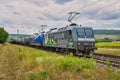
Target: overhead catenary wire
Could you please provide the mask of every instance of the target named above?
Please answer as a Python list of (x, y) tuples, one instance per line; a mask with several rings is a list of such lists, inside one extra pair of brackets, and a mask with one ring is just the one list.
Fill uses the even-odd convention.
[[(106, 11), (106, 8), (109, 8), (112, 6), (115, 6), (116, 8), (116, 1), (113, 3), (111, 3), (106, 5), (102, 7), (104, 9), (99, 9), (99, 11), (102, 10), (102, 11)], [(117, 10), (118, 10), (120, 9), (112, 8), (113, 9), (109, 11), (111, 12)], [(100, 13), (103, 14), (105, 13)], [(115, 5), (112, 5), (113, 4)], [(109, 7), (107, 7), (107, 6), (108, 6)]]
[(99, 10), (106, 10), (106, 8), (109, 8), (114, 6), (116, 5), (112, 5), (117, 3), (115, 2), (113, 3), (112, 1), (111, 3), (109, 3), (99, 8)]
[[(85, 6), (82, 7), (82, 8), (79, 9), (76, 9), (76, 10), (71, 10), (69, 12), (72, 12), (73, 11), (73, 12), (82, 12), (78, 10), (82, 10), (88, 7), (89, 7), (99, 2), (104, 0), (98, 0), (91, 3), (90, 4), (86, 5), (87, 2), (86, 1), (88, 0), (84, 0), (85, 1)], [(77, 6), (72, 6), (72, 8)], [(78, 5), (77, 5), (78, 6)]]
[[(95, 21), (99, 22), (97, 21), (99, 21), (100, 24), (101, 20), (97, 18), (99, 18), (99, 17), (107, 14), (118, 13), (119, 15), (120, 11), (120, 8), (116, 9), (113, 9), (107, 12), (99, 14), (95, 16), (94, 16), (92, 20)], [(85, 22), (83, 23), (87, 22), (91, 22), (88, 20), (90, 18), (85, 18), (80, 20), (82, 21), (80, 22)], [(102, 24), (104, 24), (103, 22)]]
[[(120, 9), (113, 9), (109, 11), (104, 13), (99, 14), (93, 17), (97, 17), (102, 16), (106, 14), (111, 14), (109, 13), (116, 12), (118, 10), (120, 10)], [(117, 2), (116, 1), (113, 3), (108, 4), (103, 7), (103, 10), (105, 10), (106, 6), (114, 4), (117, 5)], [(92, 4), (89, 4), (89, 6), (97, 3), (98, 2), (100, 1), (95, 1), (97, 2), (93, 2)], [(84, 8), (80, 8), (83, 9), (88, 7), (82, 7)], [(85, 19), (87, 19), (86, 17)], [(102, 1), (103, 0), (101, 0), (101, 1)], [(104, 9), (104, 7), (105, 7), (105, 8)], [(81, 13), (82, 15), (82, 12)]]
[[(120, 8), (113, 10), (103, 13), (97, 15), (94, 17), (99, 17), (105, 15), (106, 14), (110, 14), (114, 12), (120, 11)], [(84, 20), (85, 20), (85, 19), (84, 18)]]
[[(81, 8), (74, 11), (75, 12), (77, 12), (82, 13), (82, 12), (78, 10), (81, 10), (87, 8), (101, 1), (104, 1), (102, 0), (98, 0), (85, 6)], [(103, 10), (107, 7), (106, 6), (112, 5), (113, 7), (114, 5), (111, 4), (116, 4), (116, 0), (114, 3), (110, 3), (110, 4), (104, 6), (102, 10)], [(110, 6), (110, 7), (111, 7), (112, 6)]]
[(102, 15), (109, 14), (111, 14), (113, 12), (119, 11), (120, 9), (119, 7), (118, 9), (116, 9), (103, 13), (97, 15), (96, 17), (98, 17)]
[(101, 1), (104, 1), (102, 0), (98, 0), (96, 1), (91, 3), (87, 5), (82, 7), (82, 8), (75, 10), (75, 12), (79, 12), (77, 11), (84, 9), (93, 5)]

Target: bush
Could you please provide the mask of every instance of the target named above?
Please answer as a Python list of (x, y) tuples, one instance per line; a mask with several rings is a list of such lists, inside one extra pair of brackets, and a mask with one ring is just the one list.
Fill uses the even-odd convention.
[(3, 29), (5, 28), (0, 28), (0, 43), (2, 43), (2, 44), (6, 42), (8, 38), (8, 33)]
[(96, 67), (95, 66), (95, 60), (93, 59), (80, 58), (79, 60), (79, 58), (69, 57), (64, 57), (66, 58), (61, 58), (56, 60), (56, 66), (57, 64), (59, 68), (65, 70), (76, 71), (74, 72), (79, 71), (86, 68), (88, 69)]
[(96, 43), (101, 42), (110, 42), (115, 41), (110, 38), (104, 38), (102, 39), (96, 39)]
[(46, 80), (48, 75), (48, 73), (47, 72), (43, 70), (44, 71), (41, 71), (38, 75), (41, 80)]
[(36, 75), (35, 73), (31, 73), (29, 77), (29, 80), (35, 80), (37, 76)]

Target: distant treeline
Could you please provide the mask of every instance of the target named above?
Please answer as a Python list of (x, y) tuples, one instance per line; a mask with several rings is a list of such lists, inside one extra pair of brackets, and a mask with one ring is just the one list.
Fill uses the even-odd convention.
[(120, 41), (119, 37), (118, 39), (105, 38), (102, 39), (98, 39), (94, 40), (97, 42), (95, 43), (102, 42), (111, 42), (116, 41)]
[(9, 34), (9, 36), (18, 37), (18, 36), (21, 37), (26, 37), (31, 35), (23, 34)]
[(94, 34), (99, 34), (112, 35), (120, 35), (120, 30), (94, 30)]
[(9, 42), (10, 41), (16, 38), (25, 37), (27, 37), (31, 35), (23, 34), (9, 34), (9, 37), (7, 41)]

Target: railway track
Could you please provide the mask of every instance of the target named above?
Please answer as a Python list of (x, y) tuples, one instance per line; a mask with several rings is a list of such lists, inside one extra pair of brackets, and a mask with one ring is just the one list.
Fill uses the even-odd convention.
[(93, 55), (93, 58), (97, 60), (97, 62), (105, 65), (114, 67), (119, 68), (120, 68), (120, 56), (116, 56), (104, 54), (100, 54), (96, 53)]

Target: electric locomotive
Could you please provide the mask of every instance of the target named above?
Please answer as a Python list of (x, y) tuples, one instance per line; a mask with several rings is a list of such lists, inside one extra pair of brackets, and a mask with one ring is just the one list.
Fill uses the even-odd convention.
[(87, 55), (91, 55), (94, 51), (96, 49), (95, 44), (95, 40), (93, 31), (92, 27), (80, 26), (76, 24), (74, 24), (74, 23), (70, 25), (62, 28), (57, 29), (59, 30), (53, 31), (55, 30), (51, 31), (50, 31), (44, 34), (44, 37), (43, 46), (46, 46), (48, 48), (54, 49), (54, 50), (62, 52), (73, 52), (75, 56), (76, 55), (80, 55), (78, 54)]

